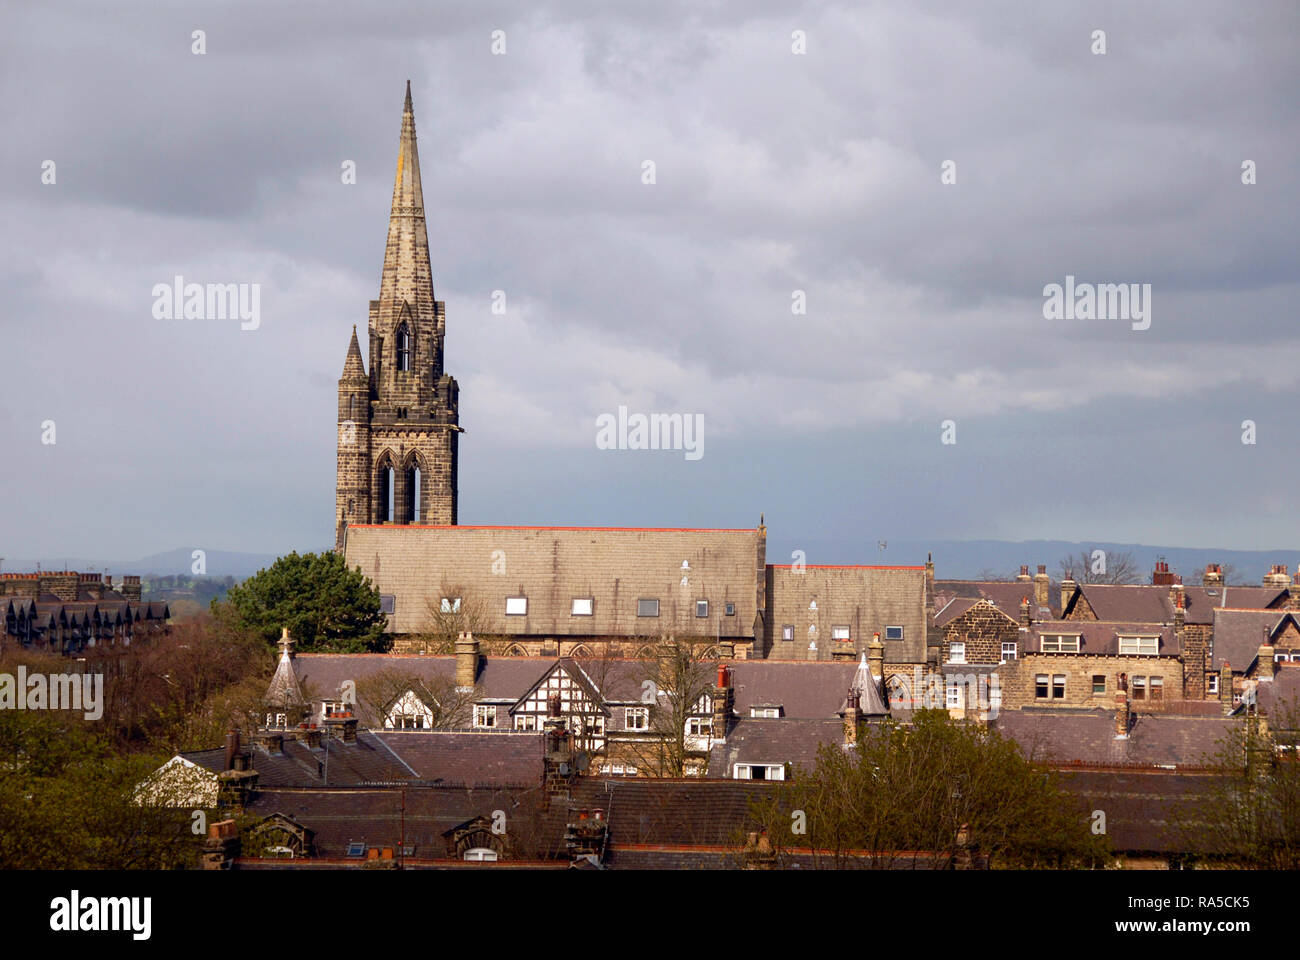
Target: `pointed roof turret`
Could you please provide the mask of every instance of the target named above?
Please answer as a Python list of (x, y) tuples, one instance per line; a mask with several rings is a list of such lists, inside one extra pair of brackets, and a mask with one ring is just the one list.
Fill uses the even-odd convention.
[(366, 374), (355, 324), (354, 323), (350, 342), (343, 370), (342, 379), (349, 379), (353, 378), (366, 379)]
[(409, 80), (408, 80), (402, 120), (389, 226), (379, 298), (381, 317), (395, 317), (405, 303), (409, 303), (418, 316), (423, 305), (432, 313), (434, 299), (416, 134)]
[(850, 689), (857, 692), (860, 698), (860, 711), (865, 716), (883, 716), (889, 714), (889, 709), (882, 695), (880, 687), (869, 666), (865, 651), (862, 655)]
[[(294, 642), (290, 637), (288, 629), (282, 627), (282, 636), (279, 642), (281, 653), (280, 659), (264, 699), (264, 705), (281, 708), (287, 715), (289, 707), (306, 707), (306, 701), (303, 695), (292, 664), (292, 647)], [(296, 718), (289, 718), (296, 722)]]

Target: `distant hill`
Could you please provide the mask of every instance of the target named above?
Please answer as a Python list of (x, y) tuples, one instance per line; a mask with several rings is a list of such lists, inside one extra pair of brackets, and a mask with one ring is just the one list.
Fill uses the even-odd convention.
[[(167, 576), (193, 575), (193, 548), (179, 548), (134, 560), (112, 560), (58, 556), (32, 557), (4, 557), (3, 571), (34, 571), (39, 561), (41, 569), (69, 569), (85, 572), (106, 571), (116, 579), (125, 574)], [(205, 552), (206, 575), (214, 577), (230, 576), (241, 580), (272, 564), (278, 555), (209, 550)]]
[(854, 541), (833, 539), (796, 541), (790, 538), (769, 536), (767, 563), (790, 563), (792, 550), (804, 550), (806, 564), (923, 564), (932, 551), (938, 579), (976, 579), (986, 570), (1014, 577), (1022, 564), (1029, 564), (1032, 573), (1038, 564), (1044, 564), (1053, 578), (1059, 577), (1059, 562), (1064, 558), (1099, 549), (1112, 553), (1132, 552), (1142, 581), (1147, 583), (1156, 559), (1161, 558), (1190, 585), (1198, 583), (1207, 563), (1231, 564), (1241, 581), (1258, 585), (1273, 564), (1285, 563), (1293, 574), (1300, 563), (1300, 549), (1235, 551), (1213, 548), (1159, 546), (1131, 543), (1040, 540), (1018, 542), (995, 540), (890, 540), (882, 551), (875, 541)]
[[(1142, 578), (1146, 582), (1156, 559), (1162, 558), (1190, 584), (1198, 583), (1207, 563), (1231, 564), (1240, 580), (1257, 585), (1273, 563), (1285, 563), (1293, 574), (1300, 563), (1300, 549), (1252, 550), (1246, 551), (1211, 548), (1158, 546), (1130, 543), (1041, 540), (1016, 542), (997, 540), (890, 540), (882, 551), (876, 542), (835, 538), (809, 539), (769, 536), (767, 563), (790, 564), (792, 551), (803, 550), (807, 564), (923, 564), (932, 551), (939, 579), (974, 579), (987, 570), (1014, 577), (1023, 563), (1033, 568), (1042, 563), (1055, 578), (1059, 572), (1059, 560), (1085, 551), (1132, 552)], [(115, 577), (125, 574), (165, 576), (192, 574), (192, 548), (179, 548), (128, 562), (58, 556), (37, 558), (5, 557), (3, 571), (34, 571), (38, 558), (43, 569), (65, 568), (86, 571), (106, 570)], [(206, 574), (211, 577), (231, 576), (239, 581), (272, 564), (278, 555), (211, 550), (206, 552)]]

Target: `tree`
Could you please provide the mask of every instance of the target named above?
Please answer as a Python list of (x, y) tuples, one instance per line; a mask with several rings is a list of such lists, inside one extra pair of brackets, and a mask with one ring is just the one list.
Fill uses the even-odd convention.
[(1174, 831), (1182, 841), (1180, 845), (1195, 855), (1216, 861), (1222, 865), (1257, 869), (1300, 870), (1300, 761), (1297, 757), (1297, 734), (1300, 730), (1300, 712), (1294, 704), (1284, 704), (1265, 720), (1254, 715), (1230, 729), (1204, 763), (1221, 771), (1221, 776), (1206, 779), (1205, 795), (1175, 819)]
[(669, 637), (656, 644), (654, 658), (645, 661), (640, 672), (642, 699), (649, 709), (648, 737), (628, 742), (628, 752), (636, 758), (638, 766), (655, 776), (682, 777), (702, 766), (703, 752), (694, 743), (687, 726), (694, 718), (707, 727), (711, 722), (711, 698), (714, 674), (713, 664), (700, 658), (709, 643)]
[(462, 632), (478, 636), (486, 623), (486, 607), (482, 600), (460, 585), (451, 586), (444, 580), (437, 594), (426, 599), (429, 627), (418, 635), (417, 640), (423, 653), (437, 655), (451, 655), (455, 649), (455, 642)]
[(175, 869), (195, 866), (200, 837), (191, 830), (191, 810), (169, 805), (143, 805), (136, 802), (135, 789), (165, 758), (160, 755), (121, 754), (110, 738), (77, 715), (70, 717), (55, 711), (0, 711), (0, 869)]
[(1068, 556), (1060, 560), (1058, 566), (1062, 579), (1071, 579), (1080, 584), (1136, 584), (1140, 577), (1136, 560), (1131, 551), (1118, 551), (1114, 552), (1081, 550), (1077, 555)]
[(275, 646), (283, 627), (288, 627), (301, 652), (384, 652), (392, 643), (384, 634), (386, 618), (373, 585), (358, 569), (348, 570), (341, 555), (332, 552), (300, 554), (293, 552), (229, 590), (223, 602), (213, 601), (213, 610), (219, 618), (259, 636), (269, 646)]
[(951, 720), (945, 711), (920, 710), (907, 725), (890, 720), (867, 726), (853, 748), (824, 743), (811, 770), (795, 770), (787, 797), (758, 811), (771, 837), (782, 845), (814, 849), (818, 867), (959, 866), (966, 857), (985, 859), (990, 866), (1030, 868), (1090, 866), (1105, 862), (1110, 853), (1107, 838), (1092, 834), (1081, 803), (1063, 790), (1054, 773), (1028, 762), (1016, 743), (977, 723)]
[(454, 677), (438, 675), (427, 677), (414, 671), (394, 667), (381, 670), (358, 679), (356, 693), (360, 715), (369, 724), (378, 727), (383, 725), (385, 712), (391, 708), (397, 700), (409, 692), (419, 699), (432, 714), (427, 729), (462, 729), (472, 726), (474, 706), (481, 692), (477, 687), (463, 688), (456, 685)]

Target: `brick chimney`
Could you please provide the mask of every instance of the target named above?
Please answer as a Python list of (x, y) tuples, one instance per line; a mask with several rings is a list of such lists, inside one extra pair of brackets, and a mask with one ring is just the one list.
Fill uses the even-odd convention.
[(1117, 682), (1117, 691), (1115, 697), (1116, 710), (1115, 717), (1116, 739), (1128, 739), (1131, 720), (1127, 677), (1126, 673), (1120, 673)]
[(1045, 565), (1038, 565), (1034, 580), (1035, 607), (1046, 608), (1050, 607), (1050, 577), (1047, 572)]
[(869, 670), (873, 678), (878, 682), (883, 678), (884, 646), (880, 639), (880, 633), (875, 633), (871, 642), (868, 646), (868, 660)]
[(1016, 582), (1031, 582), (1032, 578), (1029, 573), (1029, 565), (1021, 565), (1019, 574), (1016, 578)]
[(857, 659), (857, 653), (855, 645), (852, 639), (834, 639), (831, 645), (831, 659), (835, 661), (846, 662), (850, 662)]
[(561, 714), (561, 700), (558, 693), (554, 693), (547, 699), (547, 716), (543, 724), (545, 739), (544, 770), (544, 788), (549, 798), (567, 797), (575, 772), (571, 738)]
[(357, 739), (358, 720), (350, 710), (342, 712), (334, 713), (323, 718), (324, 729), (336, 739), (344, 743), (355, 743)]
[(236, 761), (241, 752), (240, 734), (237, 729), (233, 729), (227, 732), (225, 743), (224, 770), (231, 770), (236, 769)]
[(769, 870), (774, 869), (777, 859), (777, 854), (768, 837), (767, 830), (748, 832), (745, 846), (742, 852), (745, 870)]
[(1216, 563), (1206, 564), (1205, 571), (1203, 575), (1202, 586), (1210, 588), (1218, 588), (1223, 586), (1223, 577), (1221, 564)]
[(860, 705), (860, 696), (856, 690), (850, 689), (847, 697), (843, 720), (844, 732), (844, 745), (848, 747), (857, 744), (862, 717)]
[(476, 683), (479, 666), (479, 642), (471, 632), (461, 631), (455, 643), (456, 667), (456, 688), (463, 690), (472, 688)]
[[(1185, 607), (1186, 599), (1181, 589), (1181, 585), (1178, 585), (1178, 590), (1174, 592), (1171, 598), (1174, 605), (1173, 620), (1176, 635), (1181, 638), (1185, 624)], [(1182, 649), (1181, 642), (1178, 649)]]
[(203, 843), (200, 858), (202, 870), (229, 870), (233, 862), (240, 855), (241, 843), (235, 819), (227, 819), (210, 824), (207, 836)]
[(64, 602), (76, 602), (79, 582), (79, 573), (66, 572), (42, 573), (39, 578), (40, 593), (51, 593)]
[(123, 597), (129, 600), (140, 601), (142, 596), (142, 588), (140, 575), (124, 575), (120, 591)]
[(1077, 588), (1077, 582), (1073, 579), (1072, 575), (1068, 575), (1061, 583), (1060, 602), (1061, 612), (1063, 616)]
[(1256, 678), (1262, 682), (1272, 682), (1275, 674), (1275, 663), (1274, 659), (1275, 649), (1271, 641), (1268, 627), (1264, 626), (1261, 646), (1258, 648)]
[(1295, 610), (1300, 610), (1300, 572), (1298, 572), (1288, 587), (1289, 596), (1288, 603), (1288, 609)]
[(80, 588), (91, 601), (98, 602), (103, 598), (104, 589), (102, 581), (102, 575), (98, 573), (80, 573)]
[(1176, 606), (1180, 605), (1180, 600), (1185, 604), (1185, 591), (1181, 575), (1177, 574), (1173, 574), (1169, 593), (1170, 601)]
[(730, 731), (734, 711), (735, 697), (731, 668), (723, 664), (718, 664), (717, 683), (712, 698), (713, 709), (712, 728), (712, 738), (716, 740), (725, 740)]
[(1020, 622), (1023, 627), (1029, 628), (1032, 622), (1030, 603), (1028, 597), (1023, 596), (1020, 606)]
[(1170, 572), (1168, 563), (1164, 560), (1156, 560), (1154, 568), (1151, 577), (1151, 583), (1154, 585), (1161, 585), (1168, 586), (1174, 583), (1174, 575)]
[(250, 798), (256, 793), (258, 782), (258, 773), (252, 768), (252, 755), (241, 748), (240, 732), (236, 729), (228, 732), (225, 747), (225, 769), (217, 775), (218, 783), (218, 805), (223, 806), (229, 805), (242, 809)]
[(1286, 588), (1290, 586), (1291, 582), (1291, 578), (1288, 572), (1288, 567), (1284, 564), (1275, 564), (1270, 567), (1270, 572), (1266, 574), (1263, 580), (1263, 586), (1270, 587)]
[(1219, 681), (1219, 697), (1225, 715), (1231, 713), (1233, 706), (1233, 676), (1229, 661), (1224, 660), (1222, 664)]

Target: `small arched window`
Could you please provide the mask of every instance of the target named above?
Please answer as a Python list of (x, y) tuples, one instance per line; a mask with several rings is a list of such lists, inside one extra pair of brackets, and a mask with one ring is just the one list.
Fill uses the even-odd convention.
[(397, 358), (397, 370), (402, 371), (407, 371), (411, 369), (411, 338), (407, 328), (404, 323), (398, 330), (396, 344)]

